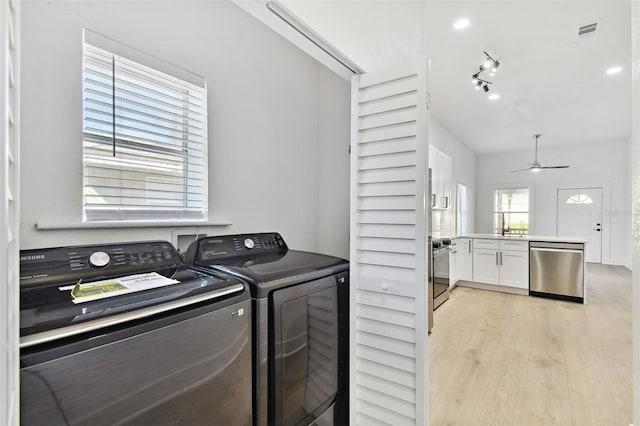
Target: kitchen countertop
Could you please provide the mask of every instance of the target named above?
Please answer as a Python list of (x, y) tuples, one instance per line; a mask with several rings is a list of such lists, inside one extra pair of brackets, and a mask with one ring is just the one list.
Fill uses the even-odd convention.
[(459, 238), (493, 239), (512, 240), (554, 242), (579, 243), (587, 244), (585, 243), (589, 242), (585, 239), (570, 237), (551, 236), (529, 235), (507, 235), (493, 234), (472, 233), (462, 234), (452, 238), (452, 239)]

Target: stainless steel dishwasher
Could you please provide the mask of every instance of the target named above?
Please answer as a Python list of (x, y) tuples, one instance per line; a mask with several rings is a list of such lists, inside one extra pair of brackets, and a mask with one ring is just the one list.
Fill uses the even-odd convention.
[(529, 293), (531, 295), (572, 301), (584, 303), (584, 244), (580, 243), (539, 242), (533, 241), (530, 244), (530, 270)]

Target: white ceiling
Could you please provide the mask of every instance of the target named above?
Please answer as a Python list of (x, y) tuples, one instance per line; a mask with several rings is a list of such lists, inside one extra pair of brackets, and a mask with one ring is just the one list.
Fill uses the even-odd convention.
[[(631, 132), (631, 38), (629, 1), (458, 1), (434, 0), (423, 2), (399, 1), (334, 1), (285, 0), (281, 3), (365, 70), (372, 70), (425, 53), (432, 60), (430, 86), (433, 114), (456, 136), (477, 154), (532, 149), (532, 133), (542, 133), (540, 152), (545, 146), (627, 139)], [(490, 102), (484, 92), (474, 90), (470, 79), (484, 59), (485, 50), (501, 62), (498, 74), (487, 80), (494, 82), (489, 93), (500, 93), (501, 99)], [(596, 21), (601, 28), (594, 36), (577, 39), (578, 27)], [(462, 16), (472, 21), (469, 27), (461, 31), (453, 30), (453, 22)], [(614, 76), (605, 76), (605, 70), (612, 65), (621, 65), (624, 71)]]

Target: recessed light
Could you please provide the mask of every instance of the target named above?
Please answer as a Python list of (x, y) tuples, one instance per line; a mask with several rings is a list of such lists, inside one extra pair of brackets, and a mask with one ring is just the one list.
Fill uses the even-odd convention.
[(494, 101), (492, 100), (496, 100), (500, 99), (500, 95), (496, 93), (494, 93), (490, 95), (489, 94), (488, 99)]
[(620, 73), (622, 71), (622, 67), (620, 66), (614, 66), (607, 69), (606, 72), (607, 75), (612, 75)]
[(470, 20), (466, 18), (463, 18), (456, 20), (453, 25), (453, 26), (456, 30), (460, 30), (466, 28), (470, 25)]

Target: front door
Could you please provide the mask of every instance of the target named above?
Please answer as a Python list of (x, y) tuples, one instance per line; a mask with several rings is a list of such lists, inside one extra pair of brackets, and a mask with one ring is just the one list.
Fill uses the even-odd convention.
[(602, 188), (573, 188), (571, 189), (558, 189), (557, 198), (557, 235), (562, 236), (580, 238), (587, 240), (585, 251), (585, 261), (590, 262), (601, 263), (602, 229)]

